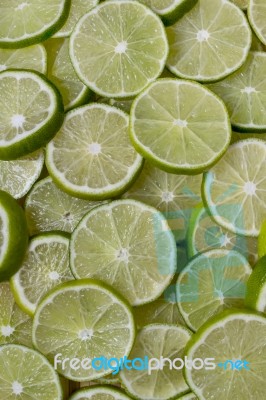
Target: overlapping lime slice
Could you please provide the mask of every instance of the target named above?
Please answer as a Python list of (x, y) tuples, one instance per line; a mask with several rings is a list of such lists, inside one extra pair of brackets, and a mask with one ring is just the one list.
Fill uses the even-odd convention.
[(266, 30), (265, 26), (266, 10), (266, 4), (264, 0), (249, 0), (248, 5), (248, 18), (251, 25), (254, 31), (260, 40), (266, 45)]
[(259, 260), (254, 269), (247, 283), (246, 305), (258, 311), (262, 312), (266, 314), (266, 257), (264, 256)]
[(21, 49), (17, 49), (13, 50), (9, 49), (0, 49), (0, 71), (3, 71), (7, 69), (18, 68), (29, 69), (37, 71), (41, 73), (45, 74), (47, 70), (47, 57), (45, 49), (43, 45), (39, 44), (31, 46)]
[(130, 397), (125, 394), (121, 391), (112, 387), (106, 386), (96, 386), (89, 388), (80, 390), (73, 394), (69, 399), (70, 400), (130, 400)]
[(260, 258), (266, 255), (266, 220), (262, 223), (258, 238), (258, 254)]

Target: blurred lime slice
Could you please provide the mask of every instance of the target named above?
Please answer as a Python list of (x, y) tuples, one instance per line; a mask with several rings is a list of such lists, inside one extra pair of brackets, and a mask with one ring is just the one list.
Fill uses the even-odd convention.
[(249, 0), (231, 0), (232, 4), (233, 3), (242, 9), (245, 10), (247, 9), (249, 2)]
[(130, 400), (130, 397), (125, 394), (121, 391), (112, 387), (104, 386), (93, 386), (93, 387), (82, 389), (74, 393), (69, 399), (70, 400)]
[(262, 223), (258, 239), (258, 252), (259, 258), (260, 258), (266, 255), (266, 220)]
[(266, 45), (266, 30), (265, 26), (266, 10), (266, 4), (264, 0), (249, 0), (248, 9), (248, 18), (251, 25), (254, 31), (260, 40)]
[(260, 312), (266, 313), (266, 257), (264, 256), (259, 260), (254, 269), (247, 283), (246, 306), (254, 309)]
[(38, 44), (32, 46), (21, 49), (13, 49), (15, 50), (7, 49), (0, 49), (0, 71), (3, 71), (7, 69), (19, 68), (22, 69), (29, 69), (37, 71), (41, 73), (46, 74), (47, 68), (47, 56), (46, 51), (43, 45)]

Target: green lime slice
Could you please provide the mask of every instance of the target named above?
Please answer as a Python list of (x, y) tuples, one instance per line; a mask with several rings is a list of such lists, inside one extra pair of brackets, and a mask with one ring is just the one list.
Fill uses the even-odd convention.
[(99, 103), (109, 104), (109, 105), (120, 109), (125, 112), (129, 114), (132, 104), (133, 100), (131, 99), (115, 99), (104, 97), (100, 97), (98, 100)]
[(265, 132), (266, 128), (266, 101), (264, 95), (266, 88), (266, 82), (264, 78), (266, 73), (266, 53), (258, 52), (251, 52), (249, 55), (247, 60), (243, 67), (229, 77), (220, 82), (209, 85), (209, 88), (222, 98), (226, 105), (230, 116), (232, 125), (236, 130), (253, 133), (258, 132)]
[(27, 1), (16, 0), (12, 1), (8, 0), (2, 0), (0, 6), (0, 47), (5, 48), (17, 48), (26, 47), (42, 41), (51, 36), (64, 24), (69, 12), (70, 0), (38, 0), (37, 2), (34, 0), (25, 0)]
[(58, 89), (62, 95), (65, 111), (67, 111), (73, 108), (81, 105), (89, 101), (92, 96), (92, 92), (81, 82), (72, 66), (69, 55), (69, 39), (50, 39), (45, 42), (48, 58), (48, 78)]
[(4, 191), (0, 190), (0, 282), (9, 279), (13, 274), (17, 272), (21, 265), (27, 249), (28, 241), (28, 236), (26, 219), (22, 209), (11, 195)]
[(144, 168), (136, 181), (123, 196), (125, 198), (130, 198), (141, 201), (156, 208), (163, 213), (166, 218), (171, 229), (174, 234), (176, 241), (180, 242), (185, 239), (190, 215), (194, 207), (201, 202), (201, 189), (202, 175), (189, 176), (170, 174), (155, 167), (148, 162), (145, 162)]
[(88, 12), (99, 3), (99, 0), (71, 0), (70, 10), (68, 18), (62, 28), (54, 34), (53, 38), (65, 37), (69, 37), (71, 34), (75, 26), (78, 21), (84, 14)]
[[(123, 369), (120, 373), (120, 377), (123, 385), (128, 393), (135, 398), (143, 400), (150, 399), (157, 400), (165, 400), (178, 397), (181, 394), (186, 393), (189, 389), (182, 374), (182, 370), (170, 369), (168, 363), (165, 363), (163, 370), (152, 370), (149, 375), (149, 370), (139, 371), (134, 369), (130, 370)], [(191, 332), (185, 328), (180, 326), (157, 324), (146, 326), (139, 332), (137, 336), (129, 357), (132, 361), (135, 358), (143, 358), (146, 356), (160, 360), (161, 357), (173, 360), (177, 358), (183, 358), (184, 353), (184, 349), (191, 336)]]
[(160, 75), (164, 67), (168, 53), (168, 45), (164, 27), (158, 16), (147, 7), (135, 1), (120, 0), (122, 1), (109, 1), (102, 3), (81, 18), (77, 24), (70, 38), (70, 56), (74, 67), (81, 80), (94, 91), (102, 96), (113, 97), (131, 97), (137, 94)]
[(198, 83), (174, 79), (160, 79), (153, 83), (134, 100), (130, 116), (131, 138), (134, 145), (139, 152), (158, 167), (171, 173), (197, 174), (208, 168), (218, 160), (225, 152), (230, 142), (231, 136), (231, 127), (227, 111), (221, 100), (210, 91)]
[(43, 150), (39, 150), (29, 155), (16, 160), (10, 161), (4, 161), (0, 160), (0, 185), (1, 189), (7, 192), (12, 195), (15, 199), (19, 199), (28, 193), (31, 188), (40, 175), (43, 167), (44, 161), (44, 155)]
[(248, 9), (248, 18), (251, 25), (255, 33), (261, 41), (263, 43), (266, 45), (266, 30), (265, 26), (266, 10), (266, 4), (264, 0), (249, 0)]
[(11, 69), (15, 68), (26, 69), (34, 70), (41, 73), (46, 74), (47, 68), (47, 58), (46, 51), (43, 45), (38, 44), (32, 46), (21, 49), (13, 49), (15, 50), (7, 49), (0, 49), (0, 71), (3, 71), (7, 69)]
[(70, 400), (130, 400), (131, 398), (125, 394), (120, 390), (112, 388), (113, 387), (103, 386), (93, 386), (93, 387), (82, 389), (72, 395), (69, 399)]
[(63, 395), (59, 377), (53, 368), (43, 355), (36, 351), (21, 345), (11, 344), (7, 344), (0, 346), (0, 373), (1, 399), (10, 400), (14, 400), (18, 399), (23, 400), (33, 399), (44, 400), (63, 400)]
[(249, 0), (231, 0), (232, 4), (233, 3), (242, 9), (245, 10), (247, 9), (249, 2)]
[(55, 185), (50, 177), (48, 177), (36, 183), (26, 198), (25, 205), (25, 213), (27, 220), (30, 235), (33, 235), (48, 231), (62, 231), (71, 233), (85, 214), (95, 207), (105, 203), (106, 202), (97, 202), (75, 198), (62, 191)]
[(201, 253), (211, 249), (234, 250), (239, 252), (247, 258), (251, 265), (255, 264), (258, 258), (257, 239), (254, 238), (237, 235), (223, 228), (214, 221), (210, 216), (206, 208), (200, 206), (193, 210), (189, 224), (187, 237), (188, 247), (188, 257), (194, 257), (197, 253)]
[(189, 328), (195, 331), (211, 317), (228, 308), (240, 308), (244, 307), (244, 300), (246, 292), (246, 284), (252, 270), (245, 257), (236, 251), (230, 250), (214, 249), (199, 255), (191, 260), (180, 274), (177, 281), (177, 303), (180, 311), (185, 321)]
[(2, 282), (0, 285), (0, 344), (12, 343), (25, 345), (31, 348), (32, 344), (32, 319), (20, 309), (16, 303), (8, 282)]
[(260, 258), (266, 255), (266, 219), (264, 222), (263, 220), (258, 238), (258, 254), (259, 258)]
[(0, 104), (1, 108), (0, 121), (0, 159), (7, 160), (13, 160), (28, 154), (40, 148), (48, 142), (55, 134), (62, 124), (64, 116), (63, 111), (63, 106), (59, 92), (56, 89), (44, 76), (36, 72), (23, 70), (8, 70), (0, 73)]
[(47, 234), (38, 235), (31, 239), (26, 256), (20, 269), (11, 279), (11, 287), (17, 303), (25, 312), (32, 316), (34, 315), (37, 306), (45, 295), (54, 287), (63, 282), (73, 280), (73, 276), (70, 269), (69, 262), (69, 238), (59, 233), (45, 233)]
[(73, 196), (93, 200), (103, 200), (124, 193), (136, 178), (142, 167), (142, 158), (131, 145), (128, 134), (129, 122), (129, 116), (117, 108), (97, 103), (78, 108), (67, 113), (62, 127), (55, 137), (47, 146), (46, 163), (49, 173), (60, 188)]
[(214, 358), (215, 369), (196, 368), (185, 369), (185, 377), (190, 387), (200, 400), (219, 399), (234, 399), (232, 398), (259, 400), (263, 399), (266, 389), (266, 383), (263, 378), (266, 372), (266, 349), (265, 345), (266, 325), (266, 318), (250, 311), (242, 310), (227, 310), (205, 323), (191, 339), (185, 351), (188, 361), (199, 359)]
[(244, 14), (240, 9), (228, 1), (220, 0), (200, 0), (190, 12), (189, 12), (174, 25), (167, 29), (167, 33), (170, 49), (167, 62), (167, 66), (177, 77), (205, 82), (217, 81), (231, 74), (242, 66), (246, 59), (251, 46), (251, 31)]
[(254, 269), (247, 283), (246, 305), (260, 312), (266, 313), (266, 257), (264, 256), (259, 260)]
[(83, 218), (72, 234), (70, 245), (70, 265), (75, 278), (88, 278), (97, 279), (110, 284), (117, 290), (133, 305), (139, 305), (150, 302), (160, 296), (171, 281), (176, 269), (176, 246), (173, 235), (169, 229), (163, 229), (168, 224), (163, 215), (154, 208), (133, 200), (118, 200), (93, 209)]
[(161, 18), (163, 22), (166, 26), (174, 24), (178, 20), (196, 4), (198, 0), (141, 0), (141, 2), (149, 7)]
[(226, 154), (210, 171), (205, 174), (203, 184), (203, 194), (205, 203), (214, 220), (220, 225), (230, 231), (241, 235), (258, 237), (262, 222), (266, 217), (266, 166), (265, 162), (266, 152), (266, 142), (258, 139), (247, 139), (242, 141), (237, 142), (230, 146)]
[[(84, 358), (92, 359), (101, 357), (112, 358), (120, 358), (128, 356), (133, 344), (135, 333), (133, 317), (128, 303), (108, 286), (94, 280), (85, 279), (64, 283), (58, 286), (49, 293), (39, 305), (34, 316), (33, 329), (33, 343), (53, 364), (62, 375), (69, 379), (80, 382), (99, 378), (112, 372), (111, 368), (96, 370), (87, 366), (83, 368), (81, 363), (79, 369), (71, 368), (71, 364), (66, 362), (62, 365), (63, 360), (67, 358), (78, 358), (82, 362)], [(59, 358), (59, 362), (55, 361)]]

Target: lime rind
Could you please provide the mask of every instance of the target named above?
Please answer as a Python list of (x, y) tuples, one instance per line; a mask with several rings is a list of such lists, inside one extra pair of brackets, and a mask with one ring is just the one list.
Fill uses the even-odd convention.
[(257, 311), (266, 313), (266, 255), (259, 260), (254, 269), (247, 283), (246, 306), (251, 308)]
[(260, 258), (266, 255), (266, 220), (262, 223), (258, 238), (258, 254), (259, 258)]

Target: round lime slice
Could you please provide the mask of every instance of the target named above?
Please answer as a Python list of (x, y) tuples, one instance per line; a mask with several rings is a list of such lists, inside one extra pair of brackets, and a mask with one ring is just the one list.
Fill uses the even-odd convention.
[(180, 311), (186, 323), (192, 330), (197, 331), (199, 327), (211, 317), (226, 309), (235, 307), (239, 308), (244, 307), (244, 300), (246, 292), (246, 284), (252, 270), (245, 257), (233, 250), (216, 250), (211, 250), (199, 255), (191, 260), (180, 274), (177, 281), (177, 303)]
[(203, 190), (204, 200), (209, 211), (216, 222), (223, 227), (234, 233), (247, 236), (258, 236), (262, 222), (266, 217), (266, 166), (265, 162), (266, 152), (266, 142), (258, 139), (248, 139), (237, 142), (230, 146), (226, 154), (210, 171), (205, 174), (203, 184)]
[[(78, 280), (61, 284), (51, 291), (39, 305), (34, 316), (33, 329), (33, 343), (53, 364), (60, 373), (67, 378), (76, 381), (84, 381), (96, 379), (109, 374), (112, 370), (108, 367), (99, 369), (88, 368), (88, 361), (83, 369), (85, 357), (91, 359), (102, 357), (111, 358), (120, 358), (128, 356), (133, 344), (135, 333), (134, 322), (130, 307), (124, 299), (113, 292), (111, 288), (94, 280)], [(71, 364), (66, 361), (62, 364), (66, 358), (77, 358), (80, 362), (79, 368), (71, 368)]]
[[(170, 369), (169, 363), (165, 363), (163, 370), (160, 370), (153, 364), (154, 369), (149, 372), (148, 370), (129, 370), (125, 369), (120, 372), (120, 376), (122, 383), (126, 390), (132, 397), (143, 400), (150, 399), (157, 400), (165, 400), (175, 398), (189, 390), (182, 374), (182, 370)], [(160, 360), (161, 357), (173, 360), (177, 358), (183, 358), (184, 352), (184, 348), (191, 336), (191, 332), (187, 328), (171, 325), (156, 324), (152, 325), (148, 325), (141, 330), (137, 336), (129, 357), (132, 361), (135, 358), (143, 358), (146, 356)]]
[(230, 142), (231, 136), (231, 127), (227, 111), (221, 100), (210, 91), (198, 83), (174, 79), (159, 79), (137, 96), (132, 105), (130, 118), (131, 136), (132, 141), (137, 150), (159, 168), (171, 173), (196, 174), (205, 170), (215, 163), (225, 152)]
[(197, 368), (185, 369), (185, 377), (190, 387), (200, 400), (235, 398), (260, 400), (263, 399), (266, 388), (266, 383), (263, 378), (266, 372), (266, 349), (265, 345), (266, 325), (266, 318), (251, 312), (243, 310), (227, 310), (205, 323), (192, 338), (185, 351), (188, 361), (199, 359), (204, 360), (208, 358), (214, 359), (214, 369), (198, 368), (199, 362), (195, 364)]
[(104, 386), (95, 386), (88, 388), (79, 390), (70, 397), (69, 400), (129, 400), (132, 399), (121, 391), (112, 387)]
[(11, 344), (7, 344), (0, 346), (0, 375), (1, 399), (16, 400), (16, 399), (25, 400), (31, 399), (46, 400), (63, 400), (63, 395), (59, 377), (45, 357), (38, 352), (21, 345)]
[(20, 267), (27, 249), (28, 239), (27, 225), (24, 213), (22, 209), (11, 195), (6, 192), (0, 190), (0, 281), (8, 280)]
[(40, 148), (48, 142), (55, 134), (62, 124), (64, 116), (63, 111), (63, 106), (60, 95), (54, 86), (46, 80), (44, 76), (31, 71), (21, 70), (8, 70), (0, 73), (0, 104), (1, 108), (0, 121), (0, 159), (7, 160), (12, 160), (30, 153)]
[(27, 253), (25, 257), (22, 265), (18, 272), (11, 278), (11, 287), (17, 303), (26, 313), (33, 316), (37, 306), (43, 297), (53, 288), (59, 284), (66, 281), (73, 280), (73, 276), (69, 266), (69, 238), (59, 233), (45, 233), (47, 234), (37, 235), (30, 241)]
[(62, 190), (73, 196), (94, 200), (104, 200), (122, 194), (132, 183), (140, 171), (142, 164), (142, 159), (131, 145), (128, 134), (129, 122), (129, 116), (118, 109), (107, 105), (95, 103), (78, 108), (67, 113), (62, 127), (55, 137), (47, 146), (46, 163), (50, 175)]
[(16, 303), (8, 282), (2, 282), (0, 285), (0, 344), (12, 343), (25, 345), (31, 348), (32, 344), (32, 319), (20, 309)]
[(40, 0), (36, 2), (35, 0), (25, 0), (27, 1), (16, 0), (12, 1), (8, 0), (2, 0), (0, 6), (0, 47), (5, 48), (18, 48), (25, 47), (43, 41), (57, 31), (64, 23), (68, 15), (70, 4), (70, 0)]
[(189, 12), (174, 25), (168, 28), (167, 32), (170, 50), (167, 62), (167, 67), (176, 75), (182, 78), (195, 80), (205, 82), (217, 81), (231, 74), (242, 66), (246, 59), (251, 46), (251, 31), (244, 14), (240, 9), (228, 1), (220, 0), (200, 0)]
[(11, 69), (15, 68), (26, 69), (34, 70), (39, 72), (45, 74), (47, 70), (47, 57), (45, 49), (43, 45), (38, 44), (21, 49), (16, 49), (12, 50), (10, 49), (0, 49), (0, 71), (3, 71), (7, 69)]
[(260, 258), (266, 255), (266, 220), (262, 223), (258, 238), (258, 254), (259, 258)]
[(254, 269), (247, 283), (246, 305), (260, 312), (266, 313), (266, 257), (264, 256), (259, 260)]
[(113, 97), (131, 97), (137, 94), (160, 75), (164, 67), (168, 53), (168, 45), (164, 27), (158, 16), (147, 7), (135, 1), (123, 0), (119, 1), (109, 1), (102, 3), (81, 18), (77, 24), (70, 38), (70, 56), (74, 67), (81, 80), (94, 91), (102, 96)]
[(248, 18), (251, 25), (254, 31), (260, 40), (266, 45), (266, 30), (265, 26), (266, 10), (266, 4), (264, 0), (249, 0), (248, 5)]
[(73, 274), (77, 278), (88, 278), (97, 279), (110, 284), (117, 290), (133, 305), (138, 305), (150, 302), (160, 296), (171, 281), (176, 269), (176, 246), (173, 235), (169, 229), (163, 229), (167, 222), (161, 213), (154, 208), (133, 200), (117, 200), (105, 205), (100, 206), (90, 211), (81, 221), (72, 234), (70, 245), (70, 263)]

